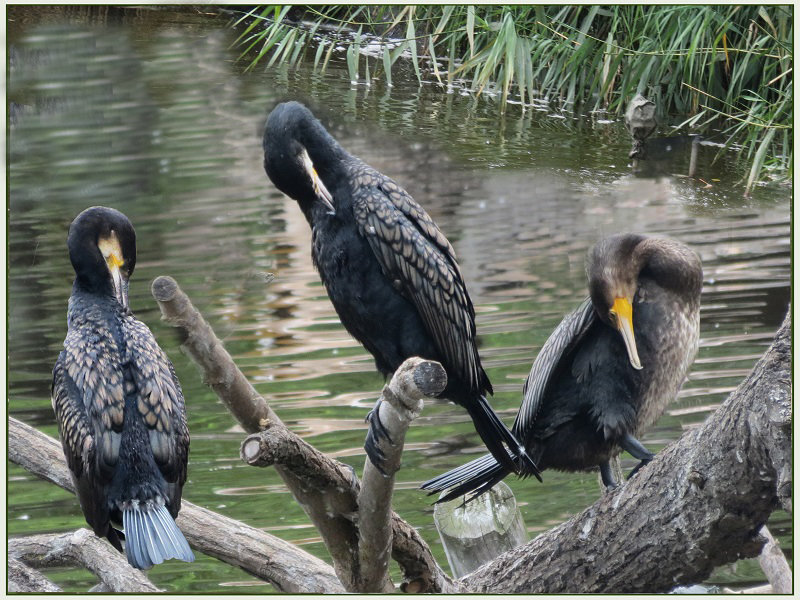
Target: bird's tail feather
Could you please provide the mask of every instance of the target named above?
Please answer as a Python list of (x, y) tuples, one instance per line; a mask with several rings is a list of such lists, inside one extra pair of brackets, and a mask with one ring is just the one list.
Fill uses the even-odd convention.
[(125, 545), (126, 555), (130, 564), (138, 569), (147, 569), (168, 559), (174, 558), (188, 562), (194, 562), (194, 556), (184, 536), (163, 503), (144, 503), (132, 502), (129, 507), (123, 509), (123, 525), (126, 543)]
[(483, 494), (504, 478), (510, 471), (499, 463), (492, 455), (488, 454), (421, 484), (421, 488), (428, 491), (430, 495), (445, 490), (450, 490), (436, 502), (440, 503), (474, 492), (472, 496), (466, 498), (465, 502), (472, 500)]
[[(540, 471), (524, 447), (496, 414), (484, 396), (480, 396), (478, 402), (470, 405), (472, 408), (470, 412), (476, 429), (486, 446), (499, 464), (503, 465), (508, 472), (513, 472), (524, 476), (533, 475), (541, 481)], [(508, 450), (503, 446), (503, 442), (508, 445)]]

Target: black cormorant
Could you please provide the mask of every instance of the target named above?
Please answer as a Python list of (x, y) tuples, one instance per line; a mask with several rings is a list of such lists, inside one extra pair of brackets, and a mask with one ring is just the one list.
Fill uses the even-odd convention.
[[(80, 213), (70, 225), (67, 244), (76, 275), (68, 308), (68, 332), (54, 369), (51, 393), (62, 444), (85, 518), (99, 537), (106, 537), (121, 552), (124, 538), (126, 556), (131, 565), (144, 570), (169, 558), (191, 561), (195, 560), (186, 540), (174, 521), (180, 508), (182, 487), (186, 479), (189, 439), (183, 395), (173, 367), (148, 328), (131, 314), (128, 304), (128, 281), (136, 262), (135, 231), (127, 217), (115, 209), (94, 206)], [(123, 526), (124, 536), (111, 523)]]
[[(524, 400), (512, 428), (540, 469), (575, 471), (599, 467), (604, 484), (610, 489), (616, 486), (608, 461), (623, 449), (641, 461), (631, 475), (654, 457), (636, 438), (659, 417), (681, 387), (698, 349), (700, 296), (702, 285), (702, 267), (697, 254), (676, 240), (625, 233), (601, 240), (589, 254), (587, 265), (590, 295), (576, 311), (566, 316), (545, 343), (533, 364), (523, 390)], [(470, 499), (488, 490), (510, 472), (488, 454), (424, 483), (421, 487), (432, 492), (451, 490), (438, 501), (446, 501), (476, 491)]]
[[(297, 201), (312, 229), (312, 259), (343, 326), (373, 355), (378, 370), (387, 377), (412, 355), (441, 362), (449, 379), (442, 396), (467, 408), (477, 431), (492, 454), (508, 470), (518, 470), (502, 443), (531, 472), (537, 472), (524, 450), (490, 406), (485, 396), (493, 390), (477, 352), (474, 309), (461, 275), (452, 246), (424, 209), (394, 181), (345, 151), (305, 106), (297, 102), (280, 103), (268, 117), (263, 137), (264, 165), (267, 174), (278, 189)], [(372, 462), (380, 468), (380, 458), (368, 437), (365, 447)], [(379, 421), (375, 428), (381, 433)]]

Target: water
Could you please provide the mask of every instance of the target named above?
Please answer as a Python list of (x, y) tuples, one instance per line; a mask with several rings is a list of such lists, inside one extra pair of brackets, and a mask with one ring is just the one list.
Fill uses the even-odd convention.
[[(140, 249), (130, 295), (135, 314), (149, 325), (174, 363), (185, 392), (192, 441), (186, 499), (287, 539), (326, 559), (324, 544), (272, 469), (247, 468), (238, 457), (242, 432), (179, 349), (175, 331), (163, 324), (148, 287), (157, 275), (173, 275), (203, 313), (249, 379), (290, 427), (321, 450), (362, 471), (365, 416), (383, 385), (369, 356), (342, 328), (310, 263), (310, 230), (296, 205), (273, 188), (263, 172), (260, 135), (267, 112), (279, 99), (296, 98), (309, 103), (344, 147), (395, 179), (421, 202), (453, 243), (476, 310), (481, 356), (496, 390), (493, 405), (509, 424), (520, 404), (522, 383), (539, 348), (564, 314), (576, 307), (585, 295), (584, 255), (601, 236), (626, 230), (675, 236), (699, 252), (704, 265), (700, 350), (689, 383), (642, 441), (656, 451), (705, 419), (750, 370), (783, 319), (790, 294), (790, 189), (758, 187), (748, 200), (741, 197), (746, 170), (729, 158), (713, 163), (714, 150), (701, 147), (698, 174), (713, 187), (677, 175), (688, 170), (688, 154), (678, 154), (652, 176), (634, 175), (626, 157), (630, 147), (620, 122), (597, 117), (561, 118), (511, 105), (502, 118), (493, 99), (444, 94), (432, 84), (417, 85), (411, 69), (400, 67), (393, 77), (395, 87), (350, 85), (343, 54), (332, 59), (326, 72), (261, 66), (245, 73), (225, 21), (195, 12), (78, 7), (52, 9), (9, 7), (10, 108), (8, 272), (9, 414), (55, 436), (57, 432), (49, 399), (50, 372), (66, 332), (66, 304), (73, 276), (65, 248), (67, 226), (79, 211), (98, 203), (125, 211), (136, 227)], [(432, 401), (409, 432), (394, 501), (395, 510), (419, 529), (442, 564), (447, 563), (432, 521), (431, 501), (417, 489), (418, 484), (477, 455), (481, 446), (465, 411), (453, 405)], [(11, 465), (8, 474), (8, 535), (66, 531), (86, 525), (75, 498)], [(553, 526), (598, 499), (597, 475), (547, 472), (544, 483), (510, 480), (531, 536)], [(150, 571), (153, 582), (171, 591), (268, 593), (272, 587), (201, 554), (191, 568), (173, 561)], [(708, 583), (738, 586), (761, 583), (764, 578), (754, 560), (717, 570)], [(93, 577), (76, 569), (47, 573), (68, 591), (87, 590)], [(777, 511), (769, 525), (788, 553), (792, 546), (790, 519)], [(265, 272), (275, 273), (275, 282), (265, 284)]]

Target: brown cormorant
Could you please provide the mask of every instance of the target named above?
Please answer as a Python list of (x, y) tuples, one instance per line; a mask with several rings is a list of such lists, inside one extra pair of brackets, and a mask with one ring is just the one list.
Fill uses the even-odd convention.
[[(125, 552), (131, 565), (144, 570), (171, 557), (190, 562), (195, 560), (187, 542), (174, 520), (180, 508), (182, 487), (186, 479), (189, 439), (183, 395), (173, 367), (148, 328), (131, 314), (128, 303), (128, 282), (136, 262), (135, 230), (126, 216), (112, 208), (92, 207), (80, 213), (70, 225), (67, 243), (70, 259), (76, 274), (68, 307), (68, 332), (53, 372), (51, 394), (62, 443), (83, 513), (97, 536), (105, 537), (122, 552), (121, 538), (125, 540)], [(124, 535), (111, 524), (123, 527)]]
[[(608, 461), (623, 449), (640, 460), (629, 477), (654, 457), (636, 438), (659, 417), (681, 387), (698, 349), (700, 296), (702, 285), (702, 266), (696, 253), (673, 239), (621, 233), (598, 242), (589, 255), (587, 265), (590, 295), (576, 311), (566, 316), (545, 343), (533, 364), (523, 391), (524, 398), (512, 429), (539, 468), (575, 471), (599, 467), (603, 482), (609, 489), (616, 486)], [(476, 491), (471, 499), (491, 488), (510, 472), (488, 454), (424, 483), (421, 487), (432, 492), (451, 490), (438, 501), (445, 501)]]
[[(461, 275), (453, 247), (423, 208), (401, 186), (344, 150), (305, 106), (297, 102), (280, 103), (269, 115), (263, 136), (264, 166), (267, 174), (278, 189), (297, 201), (312, 229), (312, 259), (343, 326), (373, 355), (378, 370), (387, 377), (412, 355), (441, 362), (449, 379), (442, 396), (467, 408), (477, 431), (489, 450), (506, 469), (517, 472), (517, 462), (525, 465), (529, 472), (538, 473), (525, 451), (489, 405), (485, 395), (493, 390), (477, 352), (474, 308)], [(365, 447), (372, 462), (381, 468), (381, 458), (371, 434), (383, 434), (375, 409), (371, 414), (372, 425)]]

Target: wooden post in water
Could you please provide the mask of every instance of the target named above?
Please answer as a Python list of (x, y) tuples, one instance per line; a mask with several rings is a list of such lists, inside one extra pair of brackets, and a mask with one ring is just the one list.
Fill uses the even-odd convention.
[(500, 482), (487, 492), (465, 505), (463, 497), (435, 505), (434, 512), (434, 520), (440, 535), (453, 576), (459, 578), (469, 573), (503, 553), (527, 542), (527, 532), (514, 496), (510, 488), (505, 483)]
[(694, 178), (696, 174), (698, 148), (700, 140), (700, 136), (694, 136), (692, 140), (691, 149), (690, 159), (690, 163), (688, 175), (690, 178)]

